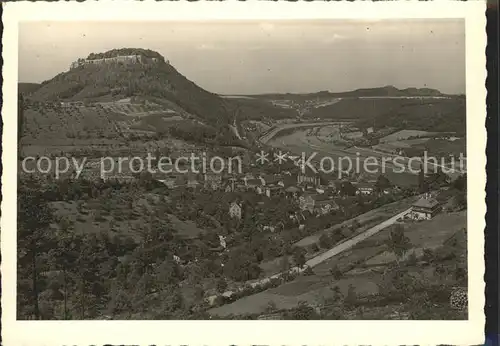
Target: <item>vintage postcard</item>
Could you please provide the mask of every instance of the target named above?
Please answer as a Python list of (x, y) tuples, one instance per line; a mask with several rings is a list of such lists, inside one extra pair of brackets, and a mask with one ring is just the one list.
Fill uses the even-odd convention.
[(3, 97), (2, 256), (2, 311), (3, 339), (6, 345), (93, 345), (116, 344), (155, 345), (319, 345), (479, 344), (483, 342), (484, 312), (485, 142), (485, 2), (468, 2), (244, 2), (101, 2), (4, 3)]

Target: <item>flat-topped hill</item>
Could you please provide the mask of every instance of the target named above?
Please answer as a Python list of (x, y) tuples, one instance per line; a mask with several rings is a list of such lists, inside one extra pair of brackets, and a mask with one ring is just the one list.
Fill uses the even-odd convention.
[(227, 103), (217, 95), (202, 89), (184, 76), (171, 65), (165, 62), (164, 58), (159, 53), (143, 49), (125, 48), (112, 50), (102, 53), (92, 53), (87, 57), (92, 60), (111, 58), (136, 54), (160, 62), (155, 64), (126, 63), (122, 64), (90, 64), (80, 68), (75, 68), (59, 74), (50, 80), (43, 82), (40, 88), (31, 95), (34, 100), (41, 101), (93, 101), (104, 97), (117, 100), (134, 96), (154, 97), (172, 102), (197, 118), (210, 124), (232, 124), (232, 114), (227, 108)]
[(100, 53), (90, 53), (87, 58), (89, 60), (96, 59), (111, 58), (121, 56), (125, 56), (140, 55), (149, 58), (156, 58), (159, 60), (163, 61), (165, 60), (163, 56), (157, 52), (148, 49), (136, 48), (122, 48), (120, 49), (113, 49), (106, 52)]

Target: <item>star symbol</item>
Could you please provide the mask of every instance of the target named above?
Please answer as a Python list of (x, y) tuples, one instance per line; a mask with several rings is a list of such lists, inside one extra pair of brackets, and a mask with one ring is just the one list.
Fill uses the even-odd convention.
[(269, 159), (267, 158), (269, 155), (270, 154), (263, 152), (265, 151), (261, 151), (261, 152), (256, 154), (257, 158), (257, 163), (260, 163), (262, 165), (269, 161)]
[(281, 164), (287, 161), (287, 153), (282, 153), (280, 150), (278, 154), (275, 153), (274, 156), (275, 157), (274, 161), (276, 161), (280, 164)]

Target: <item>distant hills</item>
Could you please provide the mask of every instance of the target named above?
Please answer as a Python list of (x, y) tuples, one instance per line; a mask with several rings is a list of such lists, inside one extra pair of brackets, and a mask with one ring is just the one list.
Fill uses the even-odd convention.
[(399, 89), (393, 86), (385, 86), (383, 87), (355, 89), (357, 90), (342, 92), (336, 92), (322, 91), (314, 93), (284, 93), (280, 94), (276, 93), (255, 95), (247, 95), (252, 97), (268, 99), (295, 99), (300, 100), (312, 98), (346, 98), (369, 97), (404, 97), (439, 96), (446, 96), (438, 90), (429, 88), (413, 88)]

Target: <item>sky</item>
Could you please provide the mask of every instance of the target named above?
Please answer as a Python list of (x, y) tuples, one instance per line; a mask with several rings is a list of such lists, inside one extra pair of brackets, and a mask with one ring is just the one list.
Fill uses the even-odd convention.
[(434, 19), (430, 20), (380, 20), (376, 21), (318, 20), (313, 21), (167, 22), (22, 22), (19, 28), (19, 82), (41, 82), (69, 69), (70, 63), (79, 58), (117, 48), (144, 48), (159, 52), (181, 73), (200, 86), (211, 92), (230, 95), (244, 94), (329, 91), (336, 92), (391, 85), (399, 88), (414, 87), (428, 87), (452, 94), (465, 92), (465, 24), (463, 19)]

